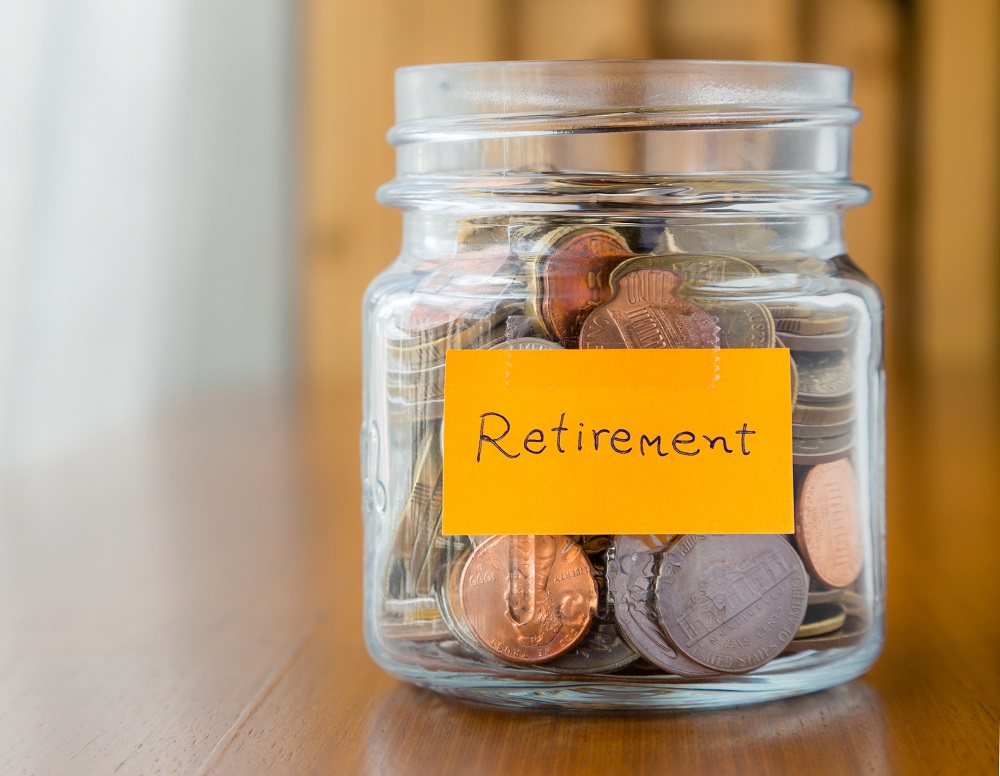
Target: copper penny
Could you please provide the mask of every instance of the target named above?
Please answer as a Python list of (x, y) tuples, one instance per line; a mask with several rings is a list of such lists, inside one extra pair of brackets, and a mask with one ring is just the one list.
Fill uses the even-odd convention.
[(655, 267), (637, 269), (620, 277), (615, 296), (610, 302), (591, 313), (584, 323), (580, 336), (580, 348), (717, 348), (719, 344), (718, 328), (712, 316), (699, 307), (673, 293), (683, 279), (676, 271)]
[(539, 254), (536, 263), (536, 281), (540, 286), (535, 303), (535, 317), (547, 336), (572, 347), (576, 344), (583, 321), (590, 312), (611, 298), (610, 273), (621, 261), (634, 255), (621, 235), (607, 227), (565, 227), (550, 233), (535, 250)]
[(497, 536), (476, 547), (463, 571), (460, 587), (460, 599), (465, 618), (476, 639), (493, 654), (509, 662), (524, 664), (542, 663), (553, 659), (573, 648), (587, 633), (597, 609), (598, 592), (593, 569), (580, 545), (563, 536), (538, 535), (534, 536)]
[(816, 465), (805, 475), (795, 506), (795, 542), (809, 571), (816, 581), (829, 588), (842, 588), (851, 584), (859, 576), (863, 561), (857, 479), (849, 460), (843, 459)]
[(688, 535), (680, 538), (661, 555), (656, 587), (656, 604), (662, 629), (678, 651), (704, 666), (726, 673), (744, 673), (759, 667), (780, 654), (796, 634), (806, 613), (808, 579), (799, 556), (781, 535)]

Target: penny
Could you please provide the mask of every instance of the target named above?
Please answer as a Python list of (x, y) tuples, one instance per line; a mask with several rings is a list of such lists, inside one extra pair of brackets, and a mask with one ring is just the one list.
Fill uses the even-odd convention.
[(810, 650), (822, 650), (855, 646), (863, 641), (868, 631), (869, 626), (867, 620), (847, 614), (844, 625), (834, 632), (824, 635), (795, 639), (783, 649), (785, 654), (802, 652)]
[(800, 335), (782, 331), (782, 338), (789, 348), (796, 351), (812, 351), (817, 352), (848, 349), (854, 345), (854, 333), (850, 332), (822, 335)]
[(693, 677), (710, 675), (714, 672), (680, 653), (672, 646), (659, 626), (655, 609), (652, 603), (657, 555), (667, 548), (671, 537), (650, 535), (621, 535), (615, 538), (613, 557), (609, 557), (607, 573), (609, 595), (611, 599), (615, 619), (622, 635), (637, 653), (663, 671), (683, 676)]
[(854, 425), (853, 419), (848, 421), (823, 425), (800, 424), (792, 422), (792, 433), (793, 437), (804, 439), (810, 438), (833, 437), (851, 433)]
[(793, 463), (797, 465), (809, 465), (830, 463), (848, 457), (853, 448), (853, 432), (849, 431), (834, 437), (808, 438), (793, 437), (792, 441)]
[(719, 346), (717, 327), (712, 316), (699, 307), (672, 293), (682, 279), (672, 270), (651, 267), (634, 270), (621, 276), (617, 283), (616, 294), (612, 300), (589, 315), (583, 325), (580, 335), (580, 348), (715, 348)]
[(760, 666), (777, 656), (794, 637), (805, 615), (808, 589), (808, 578), (799, 556), (787, 541), (777, 535), (686, 535), (661, 554), (656, 586), (656, 604), (661, 627), (677, 650), (702, 665), (724, 673), (744, 673)]
[(697, 304), (714, 318), (718, 327), (720, 346), (724, 348), (770, 348), (775, 346), (775, 325), (770, 313), (764, 305), (750, 302), (724, 301), (699, 299)]
[(848, 402), (833, 404), (811, 404), (804, 402), (797, 402), (793, 408), (792, 420), (794, 424), (809, 425), (833, 425), (853, 420), (856, 415), (855, 404)]
[(792, 356), (796, 362), (799, 374), (799, 402), (820, 402), (838, 400), (850, 394), (854, 387), (854, 377), (850, 361), (842, 351), (820, 352), (802, 352), (793, 350)]
[(795, 542), (812, 577), (827, 588), (842, 588), (848, 586), (859, 576), (863, 561), (857, 479), (849, 460), (844, 459), (814, 466), (805, 477), (795, 503)]
[(580, 644), (558, 658), (541, 666), (544, 670), (565, 674), (599, 674), (610, 673), (621, 669), (636, 661), (639, 656), (619, 634), (614, 622), (604, 622), (595, 624)]
[(610, 273), (623, 260), (634, 255), (621, 235), (608, 227), (583, 227), (566, 227), (556, 230), (545, 237), (536, 248), (535, 281), (539, 286), (535, 298), (529, 305), (529, 309), (547, 337), (572, 347), (576, 344), (582, 324), (589, 312), (611, 299)]
[(796, 633), (795, 639), (809, 638), (826, 634), (836, 631), (844, 625), (847, 616), (845, 608), (835, 603), (808, 605), (805, 618)]
[(564, 536), (538, 535), (534, 536), (498, 536), (475, 548), (463, 571), (460, 587), (460, 597), (465, 618), (477, 640), (494, 655), (508, 662), (527, 664), (547, 662), (570, 650), (580, 642), (588, 631), (597, 608), (598, 591), (592, 567), (581, 547)]

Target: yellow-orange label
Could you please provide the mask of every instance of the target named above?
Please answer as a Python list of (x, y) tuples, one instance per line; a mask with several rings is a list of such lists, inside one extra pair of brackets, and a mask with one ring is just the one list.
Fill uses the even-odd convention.
[(787, 349), (661, 350), (455, 350), (447, 352), (444, 421), (443, 529), (446, 534), (785, 533), (793, 532), (790, 367)]

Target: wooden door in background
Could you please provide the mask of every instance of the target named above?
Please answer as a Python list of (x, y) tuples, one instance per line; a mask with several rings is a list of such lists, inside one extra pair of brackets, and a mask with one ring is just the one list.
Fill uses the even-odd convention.
[(845, 65), (855, 72), (855, 99), (865, 115), (855, 134), (854, 178), (874, 189), (873, 203), (847, 214), (848, 245), (857, 263), (879, 283), (886, 296), (889, 359), (895, 365), (974, 371), (996, 367), (1000, 326), (996, 240), (1000, 167), (995, 140), (1000, 108), (1000, 67), (995, 36), (1000, 27), (1000, 4), (990, 0), (916, 0), (573, 0), (369, 0), (365, 2), (306, 0), (302, 24), (304, 49), (302, 341), (305, 385), (318, 389), (360, 382), (360, 296), (367, 282), (394, 257), (399, 247), (400, 215), (375, 203), (375, 188), (393, 176), (394, 157), (383, 136), (393, 122), (393, 70), (406, 64), (505, 59), (676, 58), (803, 60)]

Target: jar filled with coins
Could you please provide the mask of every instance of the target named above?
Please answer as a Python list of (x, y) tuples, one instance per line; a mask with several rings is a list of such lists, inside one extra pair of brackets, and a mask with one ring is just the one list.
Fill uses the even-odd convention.
[(878, 290), (846, 254), (842, 213), (868, 200), (868, 189), (849, 180), (851, 128), (861, 115), (851, 102), (851, 75), (842, 68), (809, 64), (675, 61), (482, 63), (404, 68), (397, 73), (397, 123), (388, 136), (397, 153), (397, 177), (379, 190), (380, 201), (404, 212), (401, 255), (370, 284), (364, 303), (363, 513), (365, 532), (365, 637), (370, 654), (385, 670), (409, 682), (466, 699), (515, 707), (644, 710), (735, 705), (812, 692), (853, 679), (870, 668), (882, 648), (885, 587), (882, 308)]

